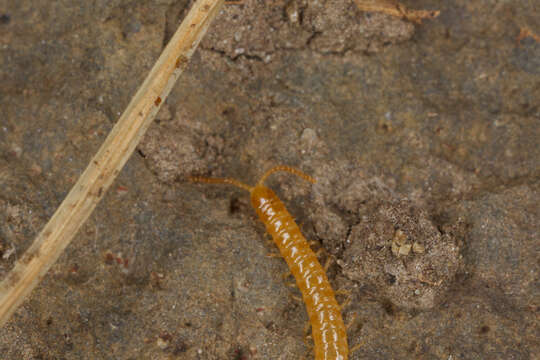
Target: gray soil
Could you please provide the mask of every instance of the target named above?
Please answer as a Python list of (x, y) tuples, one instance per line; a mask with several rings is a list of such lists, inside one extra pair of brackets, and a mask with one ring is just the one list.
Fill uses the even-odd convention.
[[(289, 174), (276, 174), (267, 181), (286, 204), (315, 250), (321, 249), (321, 263), (330, 259), (329, 278), (341, 301), (350, 301), (343, 311), (351, 346), (360, 345), (350, 359), (538, 359), (539, 340), (540, 272), (540, 14), (536, 1), (456, 0), (447, 1), (409, 0), (403, 4), (418, 9), (441, 10), (439, 17), (419, 25), (381, 14), (360, 12), (351, 0), (309, 1), (305, 0), (277, 1), (245, 0), (243, 5), (227, 5), (214, 24), (138, 148), (86, 224), (34, 292), (0, 332), (1, 359), (288, 359), (313, 358), (310, 340), (304, 341), (307, 316), (296, 289), (287, 285), (285, 261), (267, 256), (276, 250), (250, 206), (248, 194), (237, 188), (188, 183), (187, 175), (228, 176), (253, 185), (264, 171), (278, 164), (294, 165), (318, 179), (312, 186)], [(119, 0), (71, 1), (0, 0), (0, 278), (6, 275), (62, 201), (114, 124), (192, 3), (188, 0)]]

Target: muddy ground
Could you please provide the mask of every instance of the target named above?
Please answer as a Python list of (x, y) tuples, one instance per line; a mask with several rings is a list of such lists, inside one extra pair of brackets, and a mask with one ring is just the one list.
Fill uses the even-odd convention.
[[(266, 169), (279, 164), (295, 165), (319, 180), (314, 187), (289, 174), (271, 176), (268, 183), (288, 206), (307, 238), (326, 251), (321, 260), (332, 259), (328, 277), (335, 288), (349, 291), (350, 304), (343, 311), (351, 346), (361, 345), (350, 359), (535, 359), (540, 352), (538, 323), (540, 299), (538, 246), (540, 235), (540, 13), (535, 1), (450, 1), (408, 0), (403, 3), (415, 9), (441, 10), (440, 17), (417, 24), (382, 14), (360, 12), (351, 0), (311, 1), (278, 1), (246, 0), (243, 5), (227, 5), (210, 30), (149, 131), (99, 206), (36, 290), (0, 332), (1, 359), (287, 359), (312, 358), (309, 341), (303, 342), (307, 316), (296, 289), (287, 286), (285, 261), (267, 256), (276, 250), (250, 207), (247, 194), (236, 188), (188, 183), (186, 175), (229, 176), (253, 184)], [(55, 210), (105, 138), (191, 4), (188, 0), (0, 1), (0, 277), (5, 276)]]

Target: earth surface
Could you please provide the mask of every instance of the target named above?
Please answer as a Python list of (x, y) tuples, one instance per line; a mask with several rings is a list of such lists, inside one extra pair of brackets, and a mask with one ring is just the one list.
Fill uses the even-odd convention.
[[(362, 12), (352, 0), (309, 1), (305, 0), (278, 1), (247, 0), (223, 8), (146, 135), (100, 204), (37, 288), (0, 331), (0, 351), (2, 359), (313, 359), (311, 339), (304, 340), (307, 317), (297, 289), (288, 285), (286, 262), (271, 256), (277, 250), (251, 208), (248, 194), (237, 188), (189, 183), (188, 175), (231, 177), (253, 185), (267, 169), (280, 164), (295, 166), (318, 179), (313, 186), (287, 173), (273, 175), (266, 183), (276, 191), (328, 267), (328, 275), (343, 307), (353, 359), (536, 359), (539, 353), (540, 269), (538, 248), (540, 232), (540, 14), (536, 1), (454, 0), (449, 1), (407, 0), (403, 4), (412, 9), (439, 10), (441, 15), (418, 24), (382, 13)], [(193, 2), (185, 0), (0, 1), (0, 279), (7, 274), (61, 202), (98, 149)]]

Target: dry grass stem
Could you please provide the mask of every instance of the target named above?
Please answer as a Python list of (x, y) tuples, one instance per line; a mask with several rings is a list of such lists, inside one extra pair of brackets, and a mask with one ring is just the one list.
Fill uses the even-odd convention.
[(398, 2), (391, 0), (353, 0), (361, 11), (372, 12), (381, 12), (393, 16), (406, 19), (409, 21), (420, 24), (422, 20), (435, 18), (440, 15), (440, 11), (414, 10), (408, 8)]
[(0, 326), (4, 325), (11, 315), (39, 282), (69, 243), (103, 196), (133, 151), (152, 121), (179, 76), (186, 67), (189, 59), (223, 4), (223, 0), (199, 0), (193, 6), (122, 115), (95, 156), (55, 213), (0, 285)]

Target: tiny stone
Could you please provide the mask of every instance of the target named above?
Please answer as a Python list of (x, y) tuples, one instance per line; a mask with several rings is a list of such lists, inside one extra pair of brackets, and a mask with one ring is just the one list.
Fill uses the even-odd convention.
[(397, 256), (399, 255), (399, 251), (400, 249), (399, 245), (394, 242), (392, 242), (391, 250), (394, 255)]
[(301, 138), (303, 140), (309, 142), (313, 142), (317, 137), (316, 131), (310, 128), (305, 128), (302, 133)]
[(425, 247), (422, 245), (416, 242), (414, 242), (412, 248), (414, 253), (420, 254), (425, 252)]
[(395, 232), (393, 241), (400, 245), (406, 244), (405, 243), (407, 239), (407, 235), (400, 229), (397, 229)]
[(12, 151), (14, 154), (16, 158), (20, 158), (22, 154), (22, 148), (19, 146), (14, 144), (12, 147)]
[(402, 245), (399, 249), (399, 255), (403, 255), (405, 256), (409, 254), (412, 246), (411, 244), (404, 244), (406, 245)]
[(290, 23), (294, 24), (299, 22), (299, 17), (298, 6), (296, 2), (294, 1), (290, 1), (285, 10), (289, 21)]
[(169, 343), (161, 338), (162, 337), (158, 337), (156, 343), (156, 344), (159, 348), (163, 350), (167, 348), (169, 345)]
[(35, 164), (33, 164), (30, 169), (34, 176), (35, 175), (41, 175), (42, 171), (42, 169), (39, 165)]

